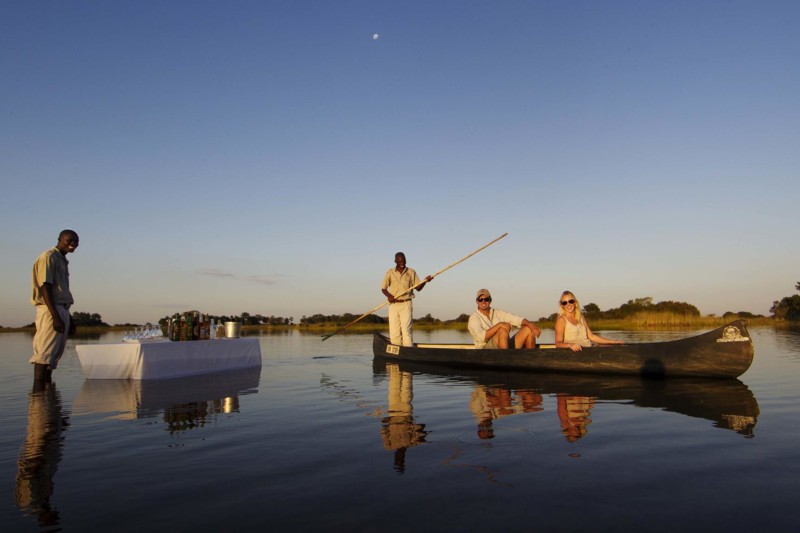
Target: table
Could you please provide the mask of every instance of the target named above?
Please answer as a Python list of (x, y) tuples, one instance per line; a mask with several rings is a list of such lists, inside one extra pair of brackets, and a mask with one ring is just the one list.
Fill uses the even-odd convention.
[(261, 366), (261, 357), (260, 344), (258, 338), (223, 338), (214, 340), (174, 342), (168, 340), (146, 341), (139, 343), (94, 344), (76, 346), (80, 362), (85, 376), (89, 379), (133, 379), (137, 380), (160, 379), (197, 375), (221, 371)]

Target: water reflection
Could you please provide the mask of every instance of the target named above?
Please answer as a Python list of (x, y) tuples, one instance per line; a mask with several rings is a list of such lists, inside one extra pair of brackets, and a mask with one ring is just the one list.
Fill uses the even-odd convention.
[(477, 421), (477, 437), (483, 440), (495, 438), (493, 424), (495, 420), (518, 413), (528, 413), (542, 411), (542, 397), (538, 393), (528, 390), (515, 391), (501, 386), (494, 386), (476, 385), (470, 399), (470, 409)]
[[(560, 431), (570, 443), (587, 436), (591, 422), (591, 413), (601, 402), (664, 410), (711, 421), (714, 427), (730, 430), (747, 437), (753, 437), (759, 411), (756, 399), (747, 386), (737, 379), (672, 378), (657, 380), (631, 376), (607, 376), (572, 374), (505, 372), (463, 369), (448, 369), (431, 365), (404, 362), (395, 364), (401, 373), (446, 377), (449, 381), (468, 382), (475, 386), (470, 402), (470, 408), (478, 421), (478, 438), (489, 439), (494, 437), (492, 422), (504, 416), (542, 411), (542, 395), (554, 395)], [(383, 370), (376, 361), (372, 370), (380, 374)]]
[(73, 404), (73, 414), (78, 415), (93, 413), (111, 413), (114, 419), (133, 419), (161, 417), (170, 432), (184, 431), (205, 426), (209, 421), (218, 415), (239, 411), (239, 396), (257, 392), (261, 369), (256, 367), (234, 371), (163, 380), (85, 380)]
[(557, 412), (562, 432), (568, 442), (574, 442), (587, 434), (587, 426), (591, 423), (590, 414), (591, 410), (595, 403), (595, 398), (588, 396), (580, 396), (561, 393), (557, 393), (556, 397), (557, 403)]
[(53, 479), (62, 456), (63, 434), (68, 425), (68, 414), (62, 410), (61, 398), (54, 383), (34, 383), (34, 387), (29, 395), (27, 435), (19, 456), (15, 490), (15, 503), (24, 512), (35, 516), (40, 528), (48, 528), (59, 525), (59, 511), (51, 507), (50, 499), (53, 493), (54, 484)]
[(401, 371), (397, 364), (387, 363), (384, 368), (388, 378), (388, 416), (381, 418), (381, 435), (385, 449), (394, 452), (394, 469), (401, 474), (405, 471), (405, 457), (407, 449), (425, 441), (426, 433), (424, 424), (415, 423), (413, 415), (413, 373)]
[(793, 324), (789, 325), (785, 325), (779, 328), (775, 328), (775, 341), (781, 352), (785, 353), (789, 358), (796, 359), (800, 359), (800, 327), (796, 325)]

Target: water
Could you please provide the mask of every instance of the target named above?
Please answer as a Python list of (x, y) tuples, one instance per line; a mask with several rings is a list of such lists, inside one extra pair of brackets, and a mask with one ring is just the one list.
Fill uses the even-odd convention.
[[(86, 381), (83, 377), (73, 344), (118, 341), (122, 333), (71, 341), (50, 389), (32, 394), (32, 370), (28, 363), (31, 335), (10, 333), (0, 335), (0, 397), (3, 406), (0, 448), (0, 520), (4, 531), (141, 531), (240, 531), (265, 529), (295, 531), (744, 531), (796, 531), (800, 524), (794, 505), (800, 491), (799, 419), (800, 331), (751, 329), (756, 353), (753, 366), (738, 380), (686, 380), (644, 381), (630, 378), (449, 372), (422, 367), (411, 369), (372, 363), (371, 336), (340, 334), (323, 343), (318, 336), (291, 333), (260, 336), (264, 364), (261, 370), (156, 382)], [(420, 342), (467, 341), (460, 331), (416, 332)], [(611, 334), (634, 342), (687, 336), (692, 332)]]

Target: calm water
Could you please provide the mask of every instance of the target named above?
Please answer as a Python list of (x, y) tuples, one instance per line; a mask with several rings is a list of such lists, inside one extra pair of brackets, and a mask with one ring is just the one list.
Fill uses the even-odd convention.
[[(145, 527), (155, 531), (487, 531), (798, 531), (800, 523), (796, 505), (800, 492), (800, 331), (751, 329), (756, 353), (752, 368), (738, 380), (684, 380), (644, 381), (629, 378), (448, 372), (423, 367), (407, 368), (373, 363), (370, 335), (340, 335), (322, 343), (317, 335), (281, 334), (260, 337), (264, 364), (261, 370), (156, 382), (88, 381), (83, 378), (73, 343), (118, 342), (120, 334), (72, 341), (50, 388), (33, 394), (29, 334), (0, 334), (0, 394), (2, 401), (0, 448), (0, 519), (4, 531), (138, 531)], [(416, 332), (418, 342), (447, 342), (467, 340), (461, 332)], [(611, 333), (634, 342), (687, 336), (690, 332), (649, 334)]]

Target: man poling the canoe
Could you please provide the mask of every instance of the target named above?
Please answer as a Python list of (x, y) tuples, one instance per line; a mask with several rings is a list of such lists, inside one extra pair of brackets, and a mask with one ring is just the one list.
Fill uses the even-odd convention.
[[(398, 294), (392, 295), (395, 300), (399, 299), (408, 294), (422, 285), (432, 280), (446, 271), (475, 255), (508, 235), (507, 232), (457, 261), (449, 265), (435, 273), (425, 278), (425, 282), (417, 284)], [(369, 315), (391, 303), (392, 301), (388, 300), (366, 312), (357, 318), (336, 331), (330, 334), (322, 336), (322, 342), (333, 336), (345, 330)]]
[[(422, 282), (418, 277), (415, 270), (408, 267), (406, 263), (406, 258), (404, 252), (397, 252), (394, 257), (395, 267), (388, 270), (385, 275), (381, 287), (382, 292), (389, 302), (389, 325), (390, 339), (393, 344), (407, 346), (413, 346), (412, 328), (413, 318), (413, 300), (415, 296), (414, 291), (421, 291), (427, 283), (433, 279), (429, 275)], [(404, 294), (405, 296), (394, 296)], [(409, 293), (408, 289), (413, 289)]]

